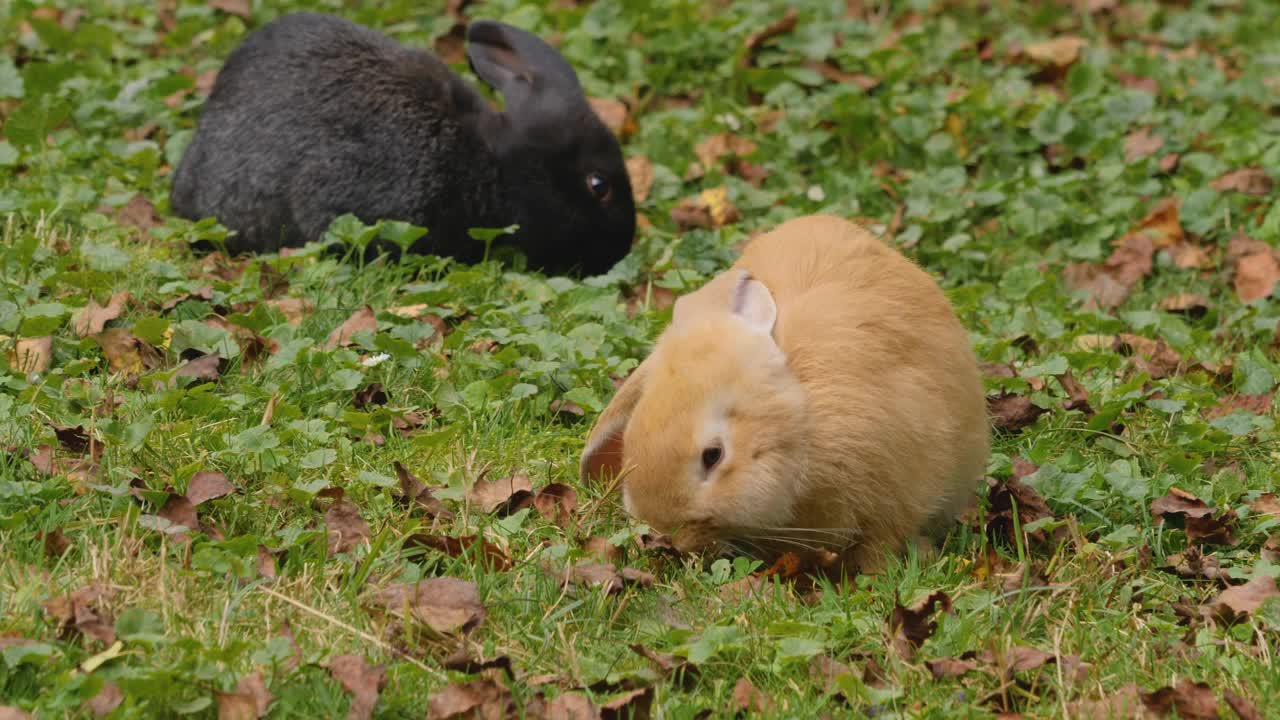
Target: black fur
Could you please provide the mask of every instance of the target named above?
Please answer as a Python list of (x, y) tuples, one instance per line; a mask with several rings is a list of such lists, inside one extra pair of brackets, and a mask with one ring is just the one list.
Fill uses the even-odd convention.
[[(433, 54), (405, 47), (372, 30), (333, 16), (300, 12), (280, 18), (252, 33), (228, 58), (205, 105), (195, 136), (174, 174), (170, 203), (175, 214), (192, 219), (214, 217), (236, 233), (227, 240), (231, 251), (270, 251), (318, 239), (334, 217), (350, 212), (368, 224), (380, 219), (404, 220), (429, 229), (411, 251), (453, 256), (464, 263), (479, 260), (485, 246), (467, 235), (468, 228), (521, 225), (513, 242), (525, 252), (531, 267), (556, 272), (604, 273), (629, 251), (636, 225), (631, 188), (618, 142), (591, 109), (571, 67), (558, 52), (532, 34), (499, 23), (476, 21), (468, 29), (468, 58), (475, 73), (503, 94), (506, 108), (500, 113)], [(613, 187), (605, 201), (591, 193), (587, 178), (593, 172), (602, 174)]]

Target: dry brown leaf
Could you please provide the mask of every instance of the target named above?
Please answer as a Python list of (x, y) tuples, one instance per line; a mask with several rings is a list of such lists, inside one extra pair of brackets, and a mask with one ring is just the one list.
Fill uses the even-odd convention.
[(652, 687), (646, 687), (627, 691), (600, 705), (599, 709), (602, 720), (647, 720), (650, 716), (654, 691)]
[(1276, 579), (1266, 575), (1259, 574), (1244, 585), (1229, 587), (1211, 602), (1201, 606), (1201, 614), (1225, 624), (1230, 625), (1250, 615), (1260, 608), (1268, 600), (1280, 598), (1280, 592), (1277, 588)]
[(290, 297), (268, 300), (266, 304), (280, 312), (290, 325), (297, 325), (314, 310), (314, 302), (308, 299)]
[(208, 0), (207, 5), (212, 8), (236, 15), (247, 20), (251, 18), (250, 0)]
[(1122, 687), (1114, 693), (1099, 699), (1074, 702), (1067, 705), (1070, 716), (1074, 718), (1113, 718), (1117, 720), (1158, 720), (1165, 717), (1171, 708), (1169, 703), (1157, 697), (1155, 693), (1145, 693), (1135, 685), (1131, 684)]
[(32, 373), (43, 374), (50, 369), (52, 362), (52, 336), (47, 336), (32, 338), (21, 338), (16, 341), (14, 349), (9, 352), (8, 359), (10, 368), (16, 371), (28, 374)]
[(24, 711), (12, 706), (0, 706), (0, 720), (32, 720), (32, 716)]
[(1203, 295), (1183, 292), (1164, 298), (1158, 303), (1158, 307), (1163, 310), (1188, 316), (1194, 319), (1202, 318), (1207, 312), (1209, 305), (1207, 300)]
[(275, 555), (271, 550), (264, 545), (259, 544), (257, 548), (257, 560), (256, 564), (259, 574), (263, 577), (269, 579), (275, 579), (277, 576), (277, 569)]
[(740, 219), (740, 214), (728, 199), (728, 189), (724, 186), (703, 190), (699, 195), (681, 200), (670, 211), (671, 217), (683, 231), (698, 228), (709, 229), (724, 226), (735, 222)]
[(1064, 270), (1063, 276), (1068, 287), (1074, 291), (1083, 291), (1088, 299), (1086, 307), (1114, 308), (1122, 304), (1129, 294), (1130, 288), (1122, 284), (1100, 266), (1087, 263), (1069, 263)]
[(400, 484), (401, 496), (413, 506), (421, 508), (429, 517), (436, 518), (449, 519), (453, 517), (452, 513), (445, 508), (440, 500), (434, 497), (430, 490), (405, 468), (406, 467), (397, 460), (394, 464), (394, 469)]
[(114, 711), (123, 701), (123, 695), (118, 685), (110, 680), (105, 680), (102, 689), (93, 697), (86, 704), (95, 717), (102, 718)]
[(375, 382), (355, 391), (353, 398), (353, 406), (357, 409), (363, 409), (368, 407), (385, 405), (390, 399), (388, 394), (380, 383)]
[(1237, 694), (1230, 690), (1224, 691), (1224, 698), (1227, 703), (1241, 720), (1263, 720), (1263, 716), (1261, 712), (1253, 702), (1242, 696)]
[(56, 528), (49, 532), (42, 532), (37, 535), (43, 542), (46, 555), (51, 558), (56, 559), (60, 557), (70, 548), (71, 544), (70, 540), (66, 537), (61, 528)]
[(1244, 194), (1263, 197), (1271, 194), (1274, 185), (1272, 180), (1260, 166), (1250, 166), (1229, 172), (1216, 179), (1211, 183), (1211, 187), (1220, 192), (1236, 191)]
[(168, 387), (176, 387), (178, 377), (189, 377), (194, 379), (198, 382), (217, 382), (220, 377), (219, 367), (222, 361), (221, 356), (215, 353), (188, 361), (174, 371), (170, 376)]
[(265, 715), (274, 699), (273, 695), (269, 692), (260, 673), (255, 672), (241, 678), (233, 693), (216, 693), (219, 720), (257, 720)]
[(466, 498), (469, 504), (478, 508), (485, 513), (492, 513), (502, 511), (508, 513), (515, 512), (522, 503), (528, 503), (532, 497), (532, 486), (530, 478), (522, 472), (515, 472), (510, 477), (496, 480), (478, 480), (467, 492)]
[(620, 592), (624, 585), (623, 580), (616, 567), (610, 564), (598, 563), (600, 564), (582, 564), (573, 566), (566, 571), (560, 574), (561, 585), (567, 585), (603, 588), (606, 594), (612, 594)]
[(466, 535), (454, 537), (424, 533), (415, 533), (406, 537), (402, 547), (423, 547), (438, 551), (455, 558), (471, 552), (473, 548), (480, 548), (473, 555), (490, 569), (503, 571), (511, 569), (511, 560), (501, 547), (474, 535)]
[(626, 302), (626, 312), (629, 317), (635, 317), (644, 309), (657, 310), (663, 310), (672, 306), (676, 298), (676, 294), (670, 289), (656, 285), (651, 282), (647, 282), (643, 285), (632, 288), (624, 295)]
[(1028, 58), (1042, 66), (1063, 70), (1075, 63), (1078, 59), (1081, 51), (1087, 44), (1086, 39), (1076, 36), (1062, 36), (1044, 42), (1027, 45), (1023, 51)]
[(824, 654), (820, 654), (814, 657), (810, 665), (810, 678), (826, 692), (841, 695), (838, 679), (845, 676), (858, 676), (852, 668), (845, 664), (835, 660)]
[(1178, 374), (1183, 368), (1184, 362), (1180, 355), (1161, 340), (1155, 340), (1132, 334), (1123, 333), (1115, 337), (1115, 350), (1130, 357), (1130, 361), (1138, 370), (1148, 373), (1152, 379), (1160, 379)]
[(960, 658), (946, 657), (926, 661), (926, 665), (935, 679), (940, 679), (960, 677), (979, 667), (979, 663), (976, 659), (962, 657)]
[(98, 343), (107, 359), (111, 370), (129, 376), (136, 376), (160, 366), (162, 358), (159, 351), (144, 341), (134, 336), (127, 328), (108, 328), (102, 332), (91, 337)]
[(1035, 405), (1030, 398), (1006, 392), (987, 397), (987, 409), (994, 427), (1009, 433), (1018, 433), (1035, 422), (1046, 410)]
[(447, 576), (427, 579), (414, 584), (393, 584), (374, 592), (372, 600), (394, 615), (415, 620), (440, 633), (449, 634), (468, 631), (480, 623), (486, 615), (474, 583)]
[(860, 73), (854, 73), (846, 72), (830, 59), (826, 59), (822, 61), (807, 61), (804, 66), (819, 73), (828, 81), (833, 83), (854, 85), (864, 92), (868, 92), (881, 84), (881, 80), (876, 77)]
[(735, 685), (730, 702), (730, 709), (735, 713), (745, 713), (749, 716), (771, 713), (775, 711), (776, 706), (773, 700), (765, 693), (754, 686), (746, 677), (739, 679)]
[(42, 607), (60, 629), (60, 635), (64, 638), (76, 633), (98, 640), (107, 646), (116, 641), (113, 617), (103, 608), (117, 594), (114, 589), (94, 583), (65, 595), (58, 596), (42, 603)]
[(570, 486), (560, 483), (553, 483), (539, 490), (533, 498), (533, 504), (535, 509), (541, 517), (562, 527), (566, 526), (577, 507), (577, 495), (575, 490)]
[(496, 681), (486, 678), (464, 683), (454, 683), (431, 695), (428, 700), (427, 720), (460, 720), (464, 719), (489, 720), (498, 720), (509, 717), (517, 717), (515, 703), (509, 691)]
[(588, 101), (592, 109), (609, 130), (617, 137), (624, 138), (634, 133), (637, 128), (635, 121), (631, 118), (628, 106), (623, 102), (617, 99), (588, 97)]
[(377, 332), (377, 324), (374, 311), (370, 306), (364, 305), (353, 313), (349, 318), (331, 332), (322, 346), (323, 349), (330, 350), (340, 346), (345, 347), (351, 344), (351, 337), (358, 332), (363, 331)]
[(186, 497), (195, 507), (209, 500), (220, 498), (235, 492), (236, 488), (229, 482), (224, 474), (216, 471), (201, 471), (193, 475), (187, 486)]
[(1151, 502), (1150, 509), (1152, 515), (1183, 529), (1189, 541), (1196, 542), (1223, 544), (1235, 544), (1232, 530), (1237, 518), (1236, 511), (1229, 509), (1220, 514), (1201, 499), (1176, 487), (1172, 487), (1166, 495)]
[[(156, 514), (173, 525), (191, 530), (199, 530), (198, 518), (195, 507), (185, 496), (171, 494), (165, 503)], [(185, 532), (177, 532), (174, 537), (185, 539)]]
[(73, 330), (80, 337), (87, 337), (102, 332), (107, 322), (119, 318), (130, 300), (130, 295), (126, 290), (112, 294), (106, 306), (98, 305), (94, 298), (90, 298), (86, 306), (78, 311), (73, 321)]
[(1252, 512), (1257, 514), (1280, 518), (1280, 498), (1275, 493), (1267, 492), (1260, 495), (1248, 504)]
[(634, 155), (626, 159), (626, 167), (632, 189), (634, 201), (638, 204), (646, 201), (654, 183), (654, 168), (652, 163), (646, 155)]
[(1180, 154), (1176, 153), (1167, 153), (1158, 160), (1158, 168), (1163, 173), (1171, 173), (1177, 168), (1180, 161)]
[(698, 143), (695, 147), (695, 154), (704, 170), (719, 166), (723, 158), (742, 158), (750, 156), (756, 152), (757, 148), (756, 143), (746, 138), (740, 137), (728, 132), (722, 132), (711, 136)]
[(905, 660), (910, 660), (915, 650), (936, 631), (937, 624), (931, 618), (937, 608), (947, 613), (951, 612), (951, 599), (944, 591), (935, 591), (915, 603), (910, 607), (904, 607), (896, 601), (889, 620), (893, 649)]
[(143, 194), (135, 194), (128, 202), (116, 211), (115, 216), (117, 223), (121, 225), (134, 227), (140, 230), (148, 230), (162, 223), (162, 220), (152, 203)]
[(363, 542), (369, 541), (370, 528), (360, 515), (355, 504), (344, 498), (338, 498), (326, 512), (324, 516), (330, 554), (339, 554), (347, 552)]
[(601, 717), (599, 710), (589, 698), (579, 693), (563, 693), (552, 700), (544, 703), (541, 716), (542, 720), (597, 720)]
[(1130, 133), (1126, 137), (1124, 145), (1124, 155), (1126, 163), (1132, 163), (1153, 154), (1162, 148), (1164, 144), (1164, 138), (1150, 134), (1150, 128), (1144, 127)]
[(1216, 695), (1207, 683), (1199, 682), (1192, 682), (1184, 681), (1176, 684), (1170, 689), (1164, 688), (1156, 691), (1156, 695), (1166, 695), (1171, 700), (1177, 716), (1185, 720), (1219, 720), (1218, 703)]
[(613, 564), (619, 559), (620, 551), (618, 547), (610, 542), (606, 537), (598, 536), (594, 536), (587, 539), (583, 544), (582, 549), (590, 556), (596, 560), (603, 563)]
[[(1019, 540), (1017, 533), (1020, 528), (1025, 532), (1026, 526), (1038, 520), (1049, 519), (1054, 517), (1047, 504), (1038, 492), (1014, 476), (1007, 480), (993, 482), (989, 491), (985, 526), (988, 536), (994, 541), (1017, 547)], [(1026, 534), (1028, 540), (1035, 543), (1057, 542), (1065, 528), (1060, 528), (1051, 535), (1043, 527)], [(1014, 515), (1016, 506), (1016, 521)]]
[(748, 67), (754, 64), (755, 56), (765, 43), (772, 39), (791, 32), (796, 26), (798, 22), (798, 13), (795, 7), (788, 7), (784, 15), (763, 28), (748, 35), (744, 43), (744, 52), (740, 60), (740, 67)]
[(369, 666), (362, 657), (354, 655), (342, 655), (331, 658), (324, 666), (352, 697), (347, 717), (348, 720), (371, 720), (380, 690), (386, 685), (386, 674), (384, 666)]
[(1088, 416), (1093, 415), (1093, 410), (1089, 404), (1087, 391), (1074, 377), (1074, 375), (1069, 371), (1063, 374), (1055, 376), (1056, 379), (1067, 394), (1069, 399), (1062, 406), (1067, 410), (1077, 410)]
[(1219, 400), (1215, 406), (1205, 409), (1202, 413), (1206, 420), (1211, 420), (1226, 416), (1238, 411), (1243, 411), (1255, 415), (1263, 416), (1269, 415), (1273, 399), (1273, 392), (1253, 395), (1234, 395)]
[(1240, 257), (1236, 264), (1234, 287), (1240, 300), (1245, 303), (1251, 303), (1271, 296), (1280, 278), (1280, 264), (1273, 253), (1256, 253)]
[(1211, 554), (1204, 554), (1199, 547), (1193, 545), (1180, 552), (1168, 556), (1162, 569), (1177, 575), (1182, 578), (1196, 580), (1205, 579), (1224, 584), (1230, 583), (1231, 579), (1229, 572), (1221, 568), (1218, 558)]

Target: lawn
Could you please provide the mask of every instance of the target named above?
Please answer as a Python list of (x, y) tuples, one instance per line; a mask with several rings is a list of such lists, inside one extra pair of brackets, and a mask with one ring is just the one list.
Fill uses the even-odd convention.
[[(1280, 203), (1280, 4), (1271, 0), (810, 2), (693, 0), (427, 2), (0, 0), (0, 351), (0, 666), (0, 718), (133, 717), (787, 717), (1280, 717), (1280, 509), (1274, 395), (1280, 376)], [(936, 558), (905, 557), (880, 574), (841, 580), (789, 563), (681, 556), (623, 511), (616, 491), (578, 480), (577, 459), (592, 421), (670, 317), (671, 300), (728, 266), (745, 238), (810, 211), (856, 217), (938, 277), (970, 333), (986, 375), (995, 438), (979, 510), (957, 523)], [(364, 261), (361, 249), (377, 237), (402, 241), (423, 231), (389, 219), (372, 227), (341, 217), (328, 231), (345, 255), (314, 244), (286, 254), (231, 258), (190, 248), (226, 236), (216, 223), (179, 221), (168, 212), (168, 185), (220, 63), (252, 27), (300, 7), (333, 11), (445, 56), (474, 83), (458, 50), (462, 16), (500, 18), (557, 42), (623, 141), (642, 219), (634, 251), (605, 277), (543, 277), (495, 244), (493, 259), (470, 267), (432, 256)]]

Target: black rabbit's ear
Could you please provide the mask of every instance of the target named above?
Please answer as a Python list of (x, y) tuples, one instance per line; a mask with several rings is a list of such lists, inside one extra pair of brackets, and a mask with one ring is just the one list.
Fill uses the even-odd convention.
[(503, 94), (507, 109), (519, 107), (534, 99), (553, 97), (561, 101), (582, 96), (581, 86), (573, 69), (560, 53), (535, 35), (505, 24), (489, 21), (475, 21), (470, 24), (467, 31), (467, 55), (471, 68), (485, 82)]

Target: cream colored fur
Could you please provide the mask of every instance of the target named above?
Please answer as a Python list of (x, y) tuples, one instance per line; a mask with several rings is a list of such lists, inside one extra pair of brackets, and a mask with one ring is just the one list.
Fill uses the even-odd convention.
[[(658, 529), (673, 533), (679, 547), (692, 549), (731, 540), (767, 552), (823, 545), (838, 549), (864, 571), (878, 568), (884, 551), (899, 552), (918, 537), (949, 522), (974, 497), (988, 454), (988, 429), (981, 378), (966, 333), (940, 289), (928, 274), (860, 227), (832, 216), (809, 216), (790, 221), (751, 242), (733, 268), (677, 302), (673, 320), (649, 356), (621, 388), (592, 431), (582, 461), (583, 476), (602, 476), (628, 469), (622, 485), (628, 511)], [(743, 270), (768, 290), (748, 296), (748, 311), (735, 313), (730, 307)], [(718, 437), (724, 442), (724, 458), (708, 475), (702, 471), (701, 451)], [(755, 327), (770, 309), (761, 303), (774, 302), (778, 316), (770, 334)]]

